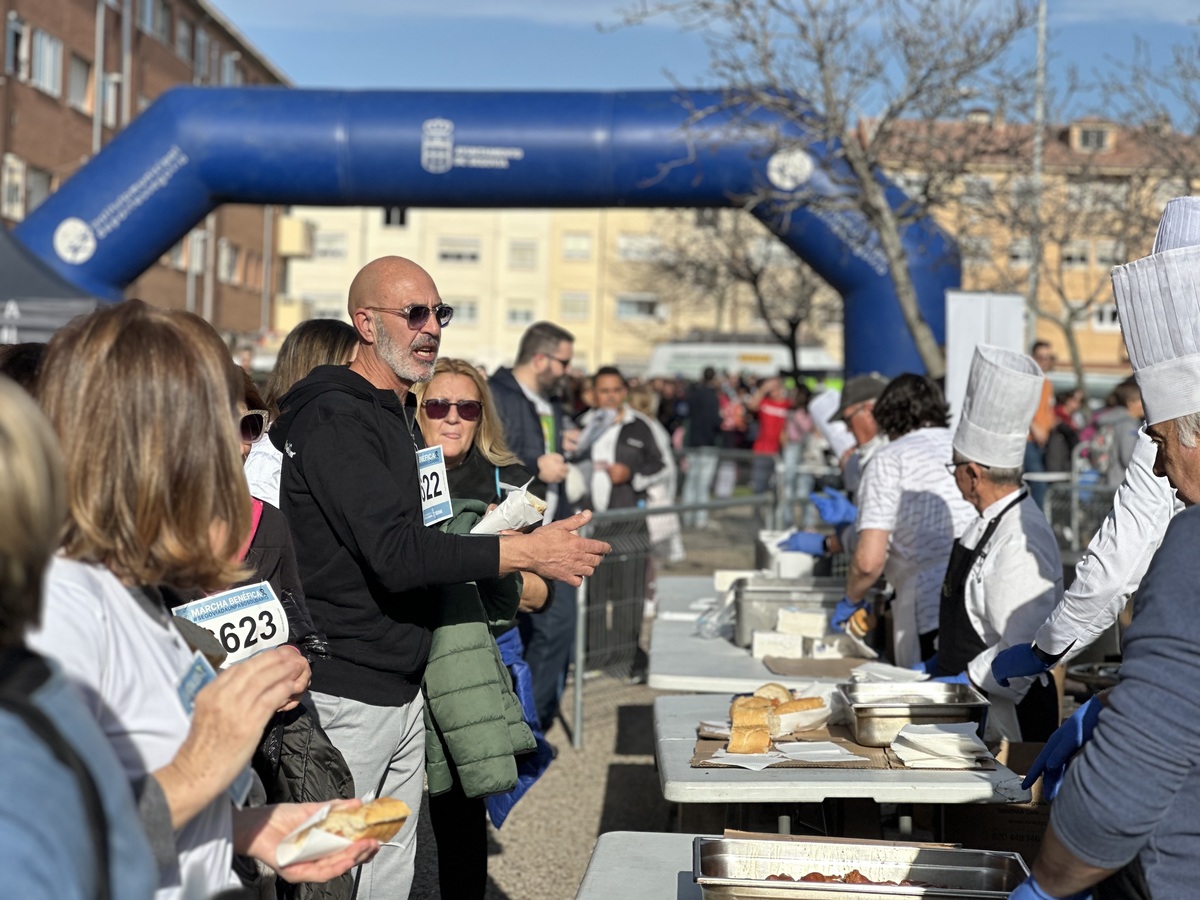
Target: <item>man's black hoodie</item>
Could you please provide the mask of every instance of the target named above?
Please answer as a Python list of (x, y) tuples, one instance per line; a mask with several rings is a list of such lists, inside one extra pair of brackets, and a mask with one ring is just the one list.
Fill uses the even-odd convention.
[(429, 648), (431, 605), (439, 601), (437, 586), (493, 577), (499, 572), (499, 541), (496, 537), (451, 535), (423, 526), (414, 435), (409, 416), (394, 392), (378, 389), (347, 367), (321, 366), (296, 385), (280, 401), (281, 414), (269, 436), (283, 455), (280, 503), (292, 531), (303, 587), (314, 622), (328, 637), (331, 659), (313, 663), (313, 690), (378, 706), (402, 706), (417, 696)]

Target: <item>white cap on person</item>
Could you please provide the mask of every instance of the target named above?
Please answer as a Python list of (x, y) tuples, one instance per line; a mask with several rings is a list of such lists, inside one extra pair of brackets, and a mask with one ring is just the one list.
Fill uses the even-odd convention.
[(968, 460), (996, 468), (1020, 468), (1023, 464), (1029, 426), (1041, 399), (1045, 377), (1042, 371), (1031, 358), (1018, 352), (990, 345), (977, 345), (972, 360), (963, 408), (952, 443), (953, 449)]
[(1200, 197), (1182, 197), (1171, 200), (1164, 210), (1151, 255), (1111, 270), (1113, 289), (1127, 351), (1142, 397), (1146, 421), (1152, 425), (1200, 411)]

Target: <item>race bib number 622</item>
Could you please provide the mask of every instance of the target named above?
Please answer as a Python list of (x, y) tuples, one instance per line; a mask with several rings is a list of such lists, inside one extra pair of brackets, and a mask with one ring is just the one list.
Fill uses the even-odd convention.
[(281, 603), (267, 581), (214, 594), (176, 608), (173, 613), (210, 631), (220, 642), (227, 653), (225, 666), (242, 661), (259, 652), (285, 644), (289, 636), (289, 626)]

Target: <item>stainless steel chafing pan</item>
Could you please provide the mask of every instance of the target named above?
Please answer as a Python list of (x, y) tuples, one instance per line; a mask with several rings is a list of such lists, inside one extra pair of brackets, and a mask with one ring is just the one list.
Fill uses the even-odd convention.
[(917, 682), (913, 683), (860, 683), (840, 684), (838, 688), (849, 710), (849, 724), (855, 740), (864, 746), (881, 747), (890, 745), (903, 726), (910, 724), (938, 724), (968, 722), (983, 723), (988, 701), (981, 693), (969, 685), (937, 682)]
[[(782, 900), (849, 900), (853, 898), (921, 897), (940, 898), (1004, 898), (1029, 875), (1028, 868), (1018, 853), (956, 849), (897, 844), (861, 844), (830, 841), (786, 841), (697, 837), (693, 845), (693, 874), (705, 900)], [(858, 885), (765, 881), (769, 874), (787, 874), (797, 879), (813, 871), (828, 875), (844, 875), (854, 869), (873, 881), (915, 880), (936, 886)]]

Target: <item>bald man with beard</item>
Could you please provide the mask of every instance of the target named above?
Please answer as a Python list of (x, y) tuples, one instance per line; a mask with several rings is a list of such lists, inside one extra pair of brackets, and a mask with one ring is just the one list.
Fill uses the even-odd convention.
[(457, 537), (424, 525), (417, 457), (419, 436), (411, 387), (432, 377), (443, 327), (450, 323), (453, 311), (442, 303), (433, 280), (419, 265), (397, 256), (372, 261), (357, 274), (349, 290), (349, 312), (362, 346), (350, 367), (319, 366), (280, 400), (281, 414), (269, 436), (283, 454), (280, 500), (293, 534), (302, 582), (315, 623), (328, 637), (330, 657), (312, 661), (312, 698), (320, 723), (347, 761), (360, 797), (388, 796), (404, 800), (414, 813), (402, 830), (358, 876), (357, 899), (407, 897), (413, 877), (417, 816), (421, 803), (424, 763), (423, 703), (420, 686), (430, 643), (430, 613), (440, 597), (437, 588), (524, 570), (577, 586), (610, 549), (605, 543), (583, 539), (572, 533), (591, 519), (588, 511), (523, 535)]

